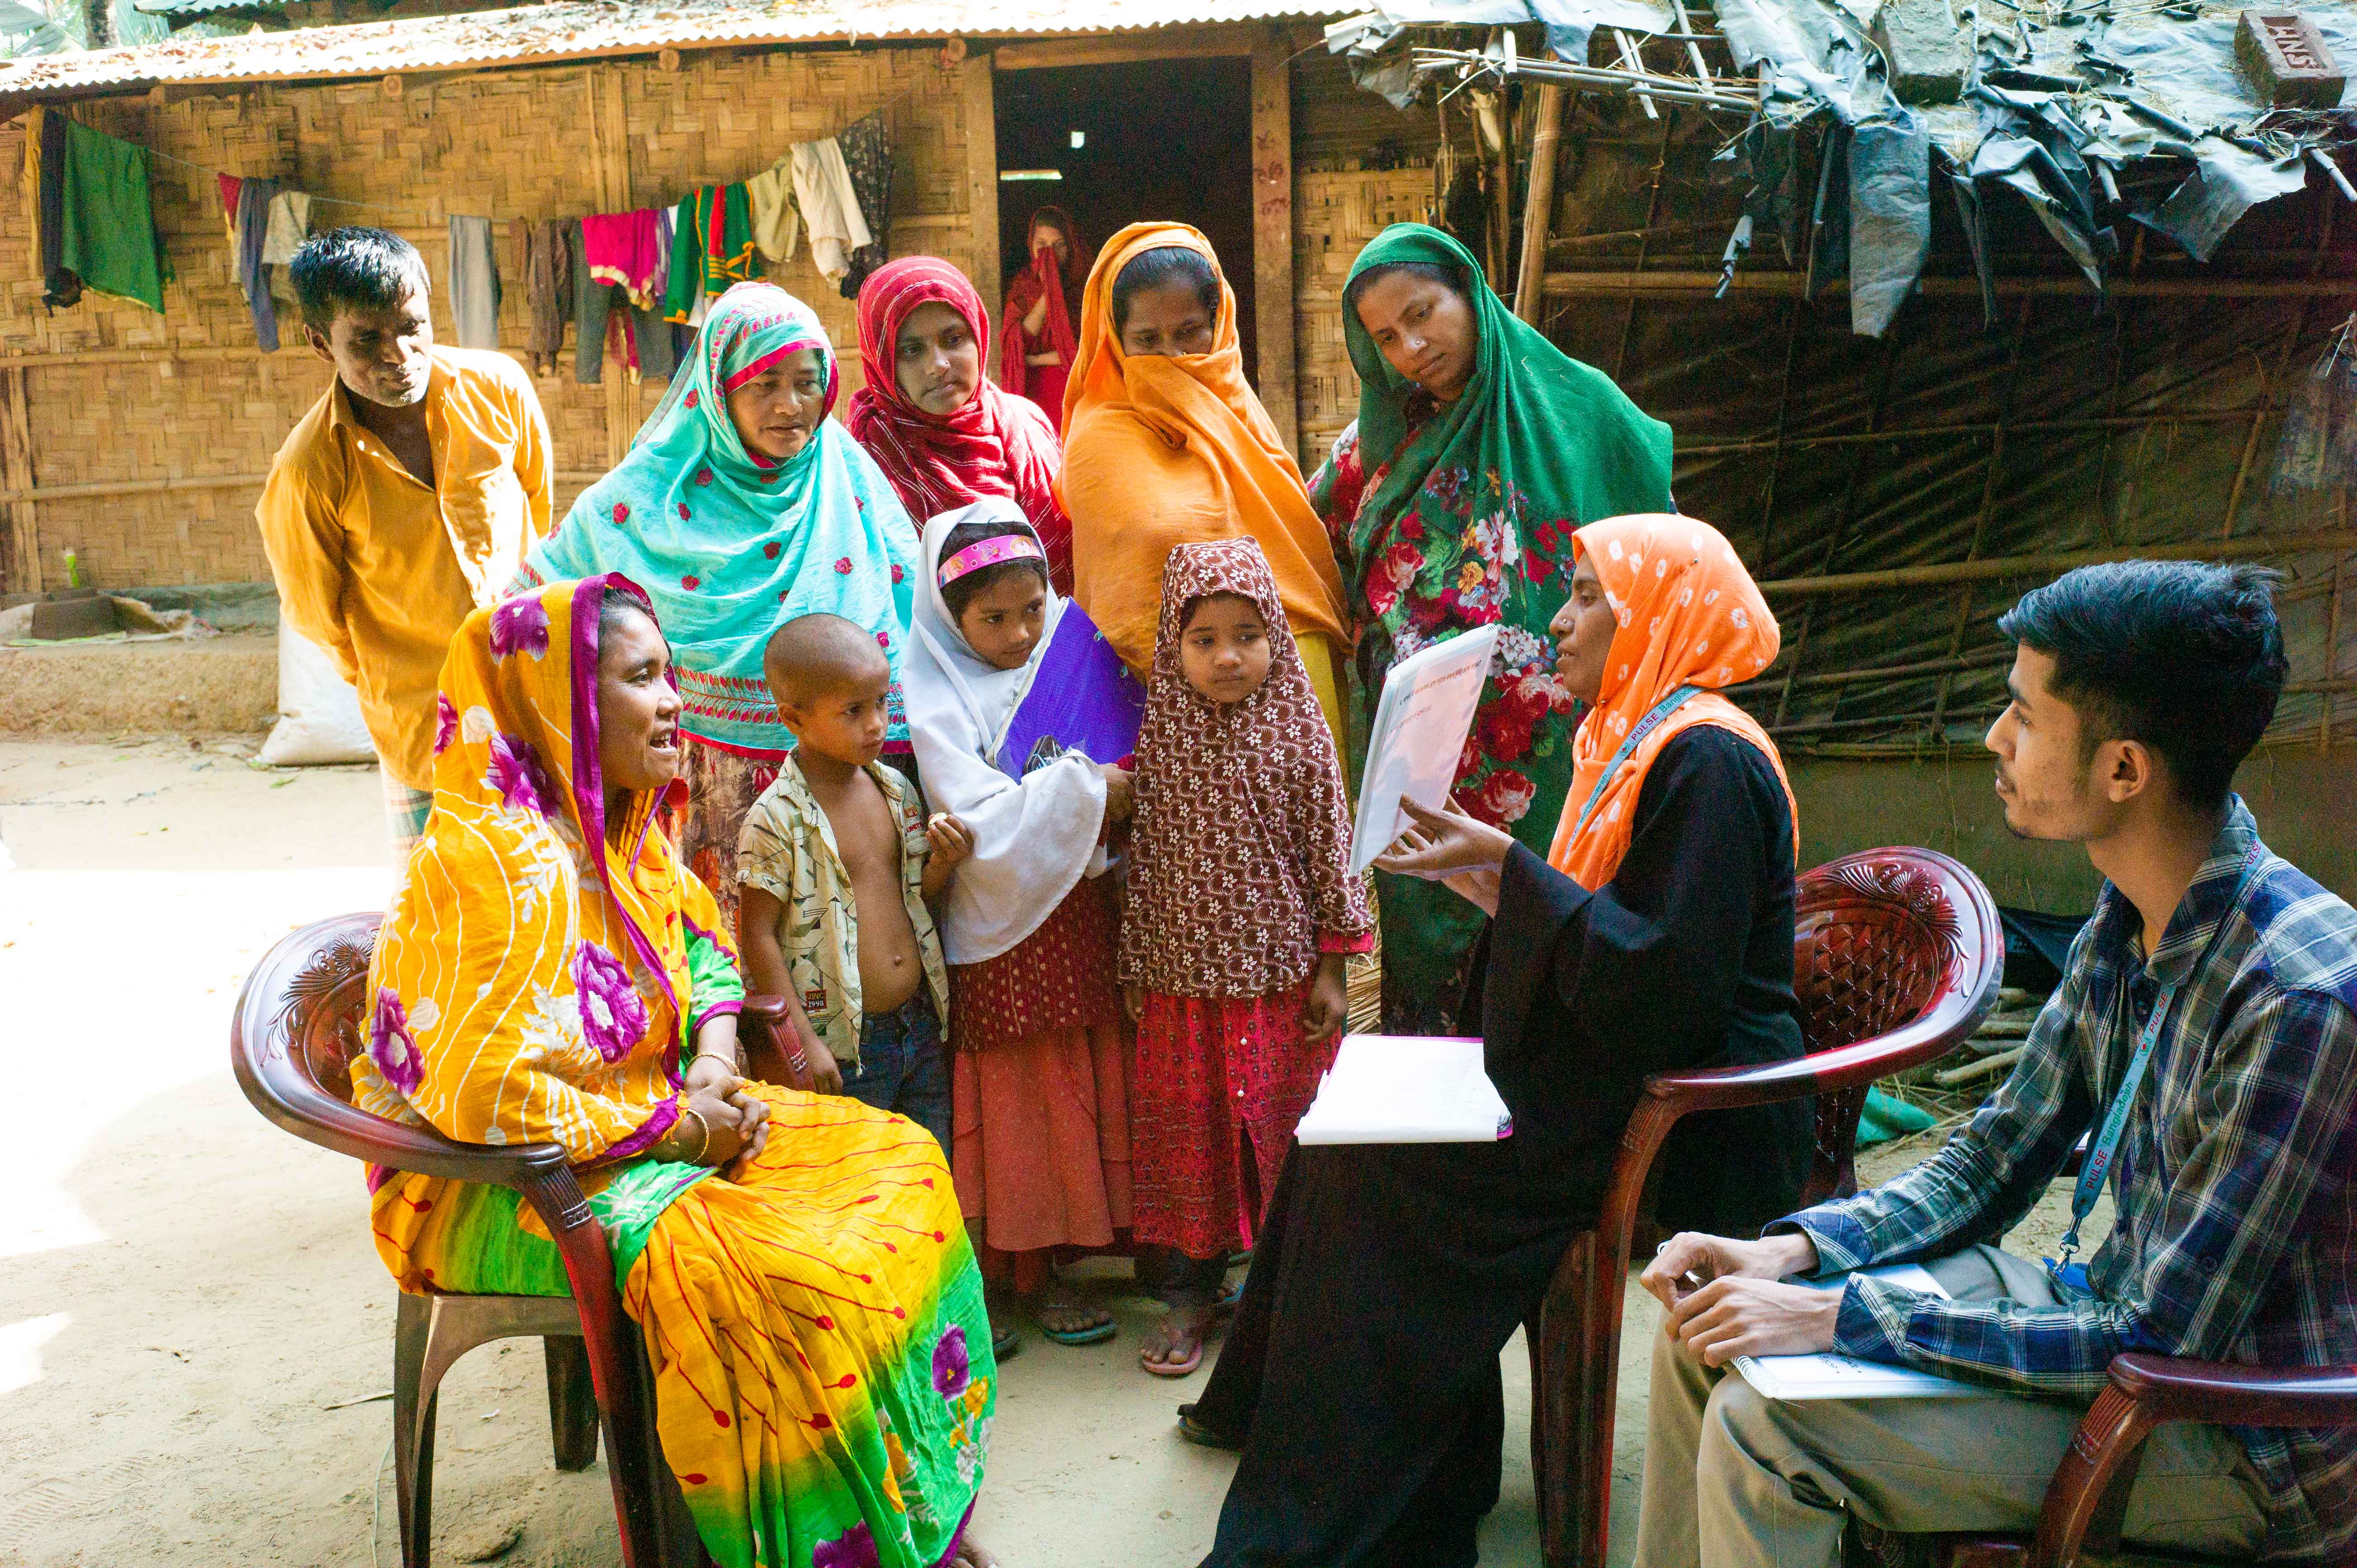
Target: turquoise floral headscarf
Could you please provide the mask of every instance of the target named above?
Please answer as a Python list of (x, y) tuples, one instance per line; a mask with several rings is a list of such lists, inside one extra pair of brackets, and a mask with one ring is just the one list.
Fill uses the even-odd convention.
[[(528, 554), (526, 578), (544, 582), (619, 571), (648, 590), (673, 649), (686, 730), (698, 739), (737, 751), (772, 756), (792, 748), (761, 675), (762, 651), (770, 634), (785, 621), (809, 613), (834, 613), (873, 631), (894, 668), (888, 746), (907, 747), (899, 683), (900, 652), (913, 612), (916, 532), (891, 483), (832, 414), (838, 386), (836, 357), (814, 312), (777, 286), (746, 282), (714, 301), (691, 354), (620, 465), (579, 497), (558, 529)], [(824, 363), (826, 414), (801, 453), (777, 465), (746, 449), (727, 413), (726, 395), (789, 353), (816, 347)]]

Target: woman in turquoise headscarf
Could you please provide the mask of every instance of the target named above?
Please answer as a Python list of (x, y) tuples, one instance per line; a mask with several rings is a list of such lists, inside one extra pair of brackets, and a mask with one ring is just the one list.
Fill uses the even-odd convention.
[[(1604, 373), (1571, 359), (1503, 306), (1469, 250), (1438, 229), (1409, 222), (1386, 229), (1356, 259), (1344, 289), (1345, 339), (1361, 384), (1360, 413), (1310, 482), (1311, 498), (1334, 535), (1353, 616), (1361, 625), (1356, 733), (1363, 736), (1391, 666), (1432, 641), (1499, 621), (1502, 638), (1453, 787), (1459, 806), (1547, 854), (1571, 772), (1576, 705), (1555, 680), (1549, 621), (1568, 595), (1577, 527), (1613, 515), (1671, 511), (1669, 426), (1644, 414)], [(1455, 1034), (1466, 959), (1482, 923), (1478, 911), (1438, 884), (1378, 873), (1383, 952), (1383, 1029), (1394, 1034)]]
[(522, 576), (527, 585), (619, 571), (647, 589), (672, 645), (689, 743), (685, 774), (691, 791), (680, 856), (715, 893), (733, 932), (737, 915), (736, 847), (746, 814), (794, 743), (773, 705), (760, 669), (767, 638), (781, 623), (809, 613), (834, 613), (873, 631), (895, 670), (887, 752), (909, 749), (899, 684), (899, 654), (912, 615), (916, 531), (888, 478), (830, 413), (837, 398), (837, 363), (822, 325), (808, 306), (771, 285), (746, 282), (714, 301), (694, 348), (621, 464), (577, 499), (560, 527), (529, 553)]

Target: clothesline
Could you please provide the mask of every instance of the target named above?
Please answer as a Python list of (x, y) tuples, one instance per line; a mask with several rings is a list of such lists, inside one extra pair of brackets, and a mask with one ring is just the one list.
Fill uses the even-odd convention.
[[(430, 227), (433, 220), (402, 209), (370, 201), (311, 195), (312, 202), (346, 206), (385, 214), (402, 219), (417, 227)], [(219, 178), (224, 177), (240, 179), (251, 177), (214, 167), (152, 147), (145, 148), (150, 156), (164, 159)], [(511, 219), (489, 218), (493, 222), (513, 221)], [(490, 216), (479, 214), (464, 214), (468, 216)]]

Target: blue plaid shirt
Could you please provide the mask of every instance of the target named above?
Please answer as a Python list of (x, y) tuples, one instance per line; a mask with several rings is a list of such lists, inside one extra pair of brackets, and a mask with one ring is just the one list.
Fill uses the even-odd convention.
[[(1803, 1211), (1769, 1228), (1808, 1233), (1826, 1271), (1934, 1258), (2003, 1237), (2046, 1192), (2081, 1136), (2100, 1122), (2162, 988), (2176, 988), (2139, 1102), (2124, 1127), (2112, 1178), (2119, 1219), (2088, 1265), (2093, 1300), (2033, 1308), (2005, 1301), (1953, 1302), (1853, 1277), (1844, 1288), (1835, 1349), (2031, 1393), (2088, 1397), (2103, 1389), (2112, 1357), (2131, 1349), (2255, 1365), (2321, 1367), (2357, 1364), (2357, 912), (2267, 850), (2239, 798), (2148, 963), (2137, 909), (2107, 882), (2011, 1077), (1966, 1127), (1932, 1157), (1878, 1189)], [(2348, 1562), (2357, 1551), (2357, 1431), (2236, 1429), (2268, 1493), (2269, 1554)], [(2246, 862), (2253, 875), (2234, 898)]]

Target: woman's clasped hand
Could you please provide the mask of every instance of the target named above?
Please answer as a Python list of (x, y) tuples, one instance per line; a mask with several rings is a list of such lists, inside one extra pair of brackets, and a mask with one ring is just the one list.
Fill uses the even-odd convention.
[(748, 1081), (730, 1063), (719, 1056), (698, 1054), (683, 1075), (683, 1098), (679, 1117), (653, 1151), (659, 1159), (720, 1169), (723, 1175), (732, 1177), (764, 1151), (770, 1135), (770, 1107), (746, 1091)]

